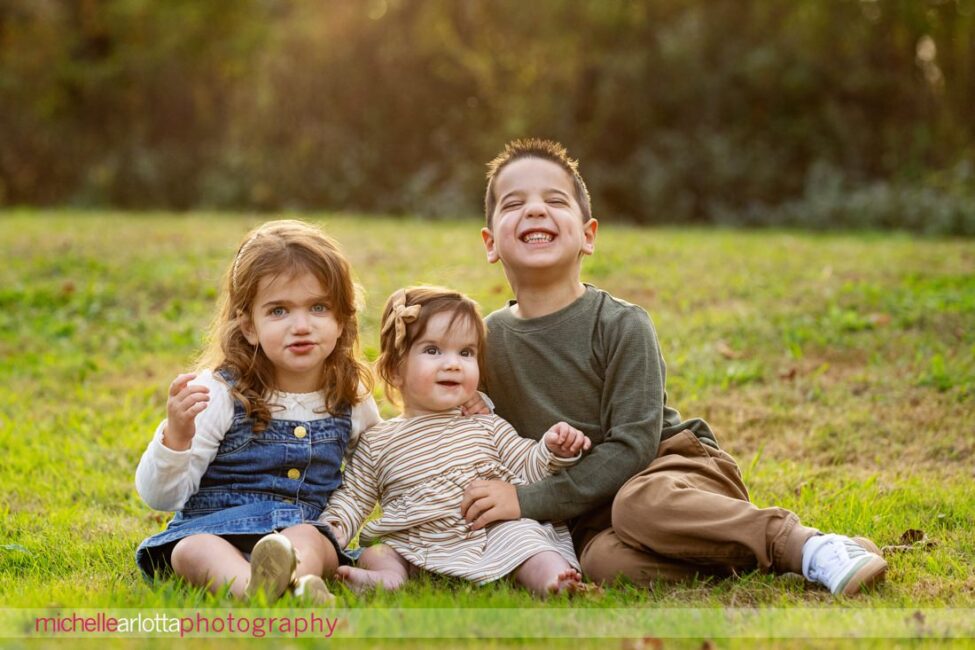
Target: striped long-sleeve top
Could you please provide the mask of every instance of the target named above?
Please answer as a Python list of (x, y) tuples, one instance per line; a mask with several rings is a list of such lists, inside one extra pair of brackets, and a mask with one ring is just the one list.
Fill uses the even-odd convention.
[[(465, 487), (475, 479), (500, 479), (517, 485), (535, 482), (577, 461), (579, 457), (561, 459), (550, 452), (543, 442), (520, 437), (506, 421), (495, 415), (461, 416), (459, 408), (447, 412), (410, 418), (399, 417), (383, 422), (363, 434), (345, 470), (342, 487), (333, 494), (321, 518), (349, 540), (379, 502), (383, 515), (362, 528), (360, 540), (363, 545), (382, 540), (412, 563), (426, 569), (485, 582), (510, 572), (528, 557), (543, 550), (556, 550), (575, 559), (565, 526), (554, 527), (526, 519), (504, 522), (506, 539), (488, 543), (492, 526), (474, 532), (461, 516), (460, 507)], [(499, 554), (499, 542), (509, 548)]]

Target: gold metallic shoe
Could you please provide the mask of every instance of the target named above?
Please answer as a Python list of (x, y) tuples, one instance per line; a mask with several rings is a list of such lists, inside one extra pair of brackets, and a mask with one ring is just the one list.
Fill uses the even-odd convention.
[(296, 597), (309, 603), (317, 605), (331, 605), (335, 600), (335, 596), (330, 592), (323, 579), (316, 575), (306, 575), (298, 578), (293, 592)]
[(245, 592), (248, 597), (253, 597), (262, 590), (269, 602), (274, 602), (286, 591), (293, 581), (297, 563), (294, 547), (288, 538), (278, 533), (271, 533), (261, 538), (255, 545), (251, 553), (251, 577)]

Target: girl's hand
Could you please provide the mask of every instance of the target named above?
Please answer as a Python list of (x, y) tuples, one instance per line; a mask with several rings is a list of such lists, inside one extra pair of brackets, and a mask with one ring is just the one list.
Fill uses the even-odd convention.
[(559, 422), (551, 427), (543, 436), (546, 447), (556, 456), (569, 458), (578, 454), (580, 450), (585, 451), (591, 448), (591, 440), (580, 431), (564, 422)]
[(207, 407), (209, 398), (209, 388), (200, 385), (189, 386), (189, 382), (198, 376), (194, 373), (180, 374), (171, 384), (167, 404), (167, 411), (168, 417), (166, 429), (163, 433), (163, 443), (166, 447), (178, 451), (189, 449), (196, 431), (195, 424), (195, 417)]
[(489, 415), (492, 413), (483, 399), (480, 392), (475, 392), (474, 396), (468, 401), (461, 405), (461, 413), (466, 416), (479, 415)]

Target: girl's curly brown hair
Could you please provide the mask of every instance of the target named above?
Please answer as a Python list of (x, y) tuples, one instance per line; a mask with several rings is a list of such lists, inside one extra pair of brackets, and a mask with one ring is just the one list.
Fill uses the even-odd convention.
[(324, 367), (321, 387), (327, 411), (334, 413), (358, 403), (371, 393), (373, 383), (370, 369), (358, 359), (358, 325), (356, 299), (357, 295), (349, 264), (336, 242), (315, 226), (296, 220), (279, 220), (266, 223), (252, 230), (244, 239), (233, 262), (225, 273), (218, 311), (211, 325), (207, 345), (198, 362), (198, 370), (207, 368), (230, 375), (232, 395), (242, 404), (248, 416), (254, 420), (254, 432), (266, 430), (271, 418), (271, 405), (268, 401), (275, 388), (273, 384), (274, 367), (260, 346), (248, 342), (241, 328), (241, 318), (250, 317), (260, 282), (264, 277), (289, 276), (304, 272), (312, 273), (327, 291), (330, 309), (343, 329)]

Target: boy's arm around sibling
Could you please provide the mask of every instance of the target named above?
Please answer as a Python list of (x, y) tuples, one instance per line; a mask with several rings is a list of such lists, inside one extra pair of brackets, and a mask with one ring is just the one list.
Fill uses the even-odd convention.
[(586, 296), (558, 318), (535, 327), (514, 321), (503, 309), (489, 317), (489, 359), (486, 386), (498, 408), (498, 414), (510, 420), (522, 434), (537, 435), (543, 425), (537, 418), (552, 418), (556, 413), (591, 437), (594, 449), (577, 464), (561, 473), (529, 485), (516, 486), (521, 516), (544, 520), (568, 520), (610, 502), (623, 483), (650, 463), (657, 453), (663, 427), (681, 421), (678, 412), (665, 408), (665, 367), (650, 317), (642, 308), (617, 299), (594, 287), (588, 287)]

